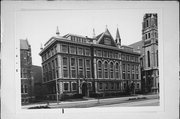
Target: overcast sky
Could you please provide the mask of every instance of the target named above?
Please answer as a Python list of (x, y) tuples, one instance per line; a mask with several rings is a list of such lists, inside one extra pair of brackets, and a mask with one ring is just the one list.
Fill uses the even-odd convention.
[(92, 37), (93, 31), (93, 27), (95, 30), (95, 34), (97, 35), (105, 31), (106, 26), (106, 24), (113, 38), (115, 38), (116, 34), (117, 27), (119, 28), (120, 36), (122, 40), (122, 45), (128, 45), (141, 40), (142, 38), (142, 25), (143, 17), (145, 13), (150, 12), (143, 9), (114, 9), (110, 10), (106, 9), (108, 10), (58, 10), (52, 11), (54, 10), (40, 11), (22, 11), (18, 13), (16, 18), (17, 18), (16, 24), (17, 28), (17, 34), (16, 34), (18, 39), (25, 39), (27, 38), (31, 46), (32, 50), (32, 61), (33, 65), (37, 65), (41, 66), (41, 58), (39, 55), (41, 43), (44, 45), (44, 43), (48, 41), (51, 37), (56, 35), (56, 27), (58, 26), (59, 27), (60, 35), (62, 36), (66, 34), (71, 33), (85, 36)]

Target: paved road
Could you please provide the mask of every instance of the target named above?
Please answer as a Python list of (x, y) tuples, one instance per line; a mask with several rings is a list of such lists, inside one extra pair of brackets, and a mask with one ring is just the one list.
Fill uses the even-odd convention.
[(105, 105), (97, 106), (98, 107), (118, 107), (133, 106), (158, 106), (159, 104), (159, 100), (157, 99), (152, 99), (150, 100), (145, 100), (137, 101), (133, 102), (135, 101), (131, 102), (128, 102), (116, 104)]

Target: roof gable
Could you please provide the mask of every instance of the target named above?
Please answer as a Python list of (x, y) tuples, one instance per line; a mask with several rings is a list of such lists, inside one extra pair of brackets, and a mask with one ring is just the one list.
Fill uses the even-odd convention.
[(99, 37), (96, 37), (98, 41), (97, 40), (97, 44), (107, 45), (110, 46), (117, 47), (117, 44), (115, 42), (108, 29), (107, 28), (105, 32), (100, 34), (100, 35), (97, 36)]

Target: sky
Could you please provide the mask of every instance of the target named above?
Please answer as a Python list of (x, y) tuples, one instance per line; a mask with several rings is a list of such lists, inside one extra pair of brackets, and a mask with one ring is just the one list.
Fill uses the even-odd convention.
[(34, 10), (28, 11), (29, 10), (23, 11), (21, 11), (17, 13), (16, 22), (16, 34), (18, 39), (28, 39), (28, 41), (31, 46), (32, 57), (32, 61), (33, 65), (36, 65), (41, 66), (42, 61), (40, 56), (39, 55), (41, 44), (45, 44), (51, 37), (56, 36), (56, 29), (58, 25), (59, 31), (61, 36), (65, 35), (69, 33), (85, 36), (92, 37), (93, 35), (93, 27), (95, 30), (95, 35), (99, 35), (101, 33), (105, 31), (106, 25), (110, 32), (113, 38), (115, 38), (117, 29), (118, 27), (121, 39), (121, 44), (124, 45), (129, 45), (135, 42), (142, 40), (142, 23), (144, 14), (148, 12), (144, 9), (117, 9), (89, 10), (68, 10), (64, 9), (66, 10), (56, 10), (38, 11)]

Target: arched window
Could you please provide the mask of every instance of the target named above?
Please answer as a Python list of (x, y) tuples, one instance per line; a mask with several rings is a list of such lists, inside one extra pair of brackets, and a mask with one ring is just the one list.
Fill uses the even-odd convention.
[(114, 69), (113, 62), (111, 62), (110, 65), (110, 78), (114, 78)]
[(100, 61), (98, 61), (98, 76), (97, 74), (98, 78), (102, 78), (102, 62)]
[(108, 78), (108, 64), (106, 60), (104, 63), (104, 78)]
[(119, 78), (119, 65), (120, 64), (116, 63), (115, 68), (115, 78)]
[(150, 53), (151, 52), (147, 51), (148, 63), (148, 67), (150, 67)]

